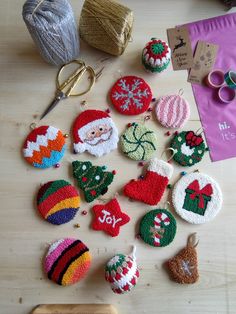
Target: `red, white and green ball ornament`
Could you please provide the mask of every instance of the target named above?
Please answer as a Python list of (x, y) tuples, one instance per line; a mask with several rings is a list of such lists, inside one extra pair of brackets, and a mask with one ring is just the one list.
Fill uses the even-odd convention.
[(165, 70), (168, 66), (170, 62), (171, 55), (171, 51), (167, 43), (159, 39), (153, 38), (148, 42), (143, 50), (142, 55), (142, 63), (147, 71), (154, 73), (159, 73)]
[(135, 250), (135, 246), (131, 255), (118, 254), (111, 258), (108, 262), (105, 268), (105, 278), (110, 284), (111, 288), (113, 292), (119, 294), (123, 294), (129, 292), (136, 284), (140, 274), (136, 263)]

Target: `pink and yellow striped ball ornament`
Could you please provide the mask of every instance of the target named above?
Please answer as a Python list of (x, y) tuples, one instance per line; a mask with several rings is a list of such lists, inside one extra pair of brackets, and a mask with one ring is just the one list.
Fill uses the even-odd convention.
[(190, 108), (188, 102), (179, 94), (175, 94), (177, 95), (169, 95), (163, 96), (158, 100), (155, 111), (156, 113), (157, 120), (159, 121), (161, 125), (167, 128), (182, 128), (189, 118), (190, 114)]
[(37, 197), (37, 207), (39, 212), (44, 219), (51, 223), (55, 225), (60, 225), (68, 222), (74, 218), (76, 214), (79, 209), (80, 201), (80, 197), (76, 189), (68, 182), (64, 180), (57, 180), (48, 182), (41, 186), (38, 192)]
[(118, 254), (111, 258), (107, 264), (105, 268), (105, 278), (110, 284), (111, 288), (113, 292), (119, 294), (123, 294), (128, 292), (135, 286), (140, 275), (136, 262), (135, 252), (136, 248), (134, 247), (133, 251), (130, 255)]
[(91, 262), (91, 255), (88, 248), (82, 241), (72, 238), (63, 238), (51, 244), (47, 253), (44, 260), (44, 270), (47, 275), (49, 279), (62, 286), (66, 286), (74, 284), (80, 280), (85, 277), (90, 268)]

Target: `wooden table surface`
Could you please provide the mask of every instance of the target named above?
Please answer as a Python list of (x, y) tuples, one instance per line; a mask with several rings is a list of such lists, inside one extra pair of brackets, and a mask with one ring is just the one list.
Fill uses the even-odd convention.
[[(113, 303), (122, 314), (157, 313), (236, 313), (236, 238), (235, 225), (236, 219), (235, 204), (236, 200), (235, 185), (236, 170), (235, 159), (212, 163), (207, 155), (197, 168), (214, 177), (219, 183), (223, 191), (224, 199), (223, 209), (213, 221), (205, 225), (195, 226), (187, 223), (177, 217), (178, 231), (174, 242), (166, 248), (154, 249), (135, 239), (139, 220), (149, 207), (137, 202), (131, 202), (123, 196), (119, 197), (122, 208), (132, 217), (131, 222), (122, 228), (121, 234), (116, 239), (90, 229), (92, 217), (91, 211), (87, 216), (80, 215), (83, 209), (90, 210), (92, 205), (83, 202), (81, 210), (73, 221), (61, 226), (53, 226), (41, 219), (37, 214), (34, 203), (35, 194), (41, 183), (61, 178), (74, 182), (70, 171), (71, 161), (77, 157), (71, 153), (70, 145), (59, 169), (37, 170), (25, 163), (21, 155), (21, 147), (31, 123), (37, 121), (39, 115), (54, 96), (56, 68), (45, 63), (38, 54), (21, 17), (23, 0), (0, 1), (0, 118), (1, 176), (0, 180), (1, 206), (0, 229), (0, 310), (2, 314), (18, 314), (29, 313), (34, 306), (41, 303)], [(113, 82), (122, 75), (132, 74), (141, 76), (149, 82), (156, 96), (177, 92), (183, 87), (185, 97), (191, 105), (191, 117), (185, 128), (196, 130), (200, 127), (199, 117), (190, 84), (186, 83), (187, 71), (172, 71), (171, 67), (159, 77), (148, 74), (143, 70), (140, 61), (140, 53), (145, 43), (154, 36), (166, 39), (166, 29), (182, 23), (225, 14), (225, 7), (220, 1), (192, 0), (172, 0), (162, 1), (122, 0), (134, 11), (135, 21), (132, 41), (123, 55), (118, 58), (111, 58), (109, 65), (91, 93), (84, 98), (88, 103), (88, 108), (104, 109), (108, 107), (107, 94)], [(80, 238), (90, 247), (93, 257), (92, 269), (86, 279), (70, 287), (60, 287), (47, 280), (42, 271), (42, 258), (49, 242), (67, 236)], [(104, 266), (107, 260), (118, 252), (129, 253), (133, 242), (137, 247), (137, 257), (141, 272), (140, 280), (132, 293), (120, 296), (113, 293), (104, 279)], [(179, 285), (170, 281), (167, 273), (163, 268), (163, 263), (185, 245), (187, 237), (191, 232), (197, 232), (200, 240), (198, 249), (200, 281), (193, 285)], [(139, 176), (142, 170), (136, 163), (126, 158), (117, 150), (106, 156), (96, 159), (85, 153), (77, 158), (84, 160), (88, 159), (99, 165), (107, 165), (109, 169), (116, 168), (118, 173), (106, 196), (111, 197), (130, 179)], [(70, 132), (71, 123), (80, 111), (80, 99), (73, 98), (61, 104), (41, 123), (55, 125), (66, 132)], [(160, 157), (168, 139), (164, 134), (166, 130), (161, 128), (153, 118), (147, 125), (157, 131), (159, 149), (156, 157)], [(103, 58), (104, 54), (82, 44), (81, 58), (92, 64)], [(142, 117), (129, 118), (118, 114), (111, 107), (111, 114), (121, 133), (129, 121), (140, 121)], [(79, 17), (82, 1), (72, 0), (72, 4), (77, 18)], [(175, 183), (183, 169), (175, 165), (175, 171), (170, 183)], [(163, 205), (169, 196), (167, 191), (160, 205)], [(78, 229), (73, 228), (74, 223), (78, 223), (82, 226)]]

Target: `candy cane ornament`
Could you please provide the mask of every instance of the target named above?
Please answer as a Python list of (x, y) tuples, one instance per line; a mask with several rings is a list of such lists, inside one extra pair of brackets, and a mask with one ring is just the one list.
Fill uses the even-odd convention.
[(175, 236), (176, 232), (176, 221), (174, 217), (168, 210), (164, 209), (154, 209), (147, 213), (142, 219), (140, 223), (140, 236), (144, 242), (154, 247), (162, 247), (166, 246), (172, 242)]
[(163, 222), (165, 226), (168, 226), (170, 224), (170, 220), (168, 216), (164, 213), (160, 213), (156, 215), (154, 221), (154, 228), (158, 231), (155, 233), (154, 240), (154, 245), (156, 246), (160, 246), (160, 239), (162, 238), (165, 231), (165, 229), (161, 228), (161, 222)]

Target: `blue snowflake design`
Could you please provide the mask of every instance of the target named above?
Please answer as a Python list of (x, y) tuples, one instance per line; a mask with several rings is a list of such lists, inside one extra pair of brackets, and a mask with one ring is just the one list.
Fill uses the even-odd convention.
[(124, 111), (129, 110), (133, 103), (137, 109), (141, 109), (143, 106), (142, 97), (148, 98), (150, 94), (147, 87), (143, 92), (139, 87), (143, 82), (139, 79), (133, 79), (134, 83), (132, 84), (127, 84), (125, 79), (120, 79), (120, 81), (118, 85), (122, 88), (123, 92), (120, 92), (122, 93), (116, 91), (113, 95), (114, 99), (117, 100), (123, 99), (123, 105), (119, 107)]

